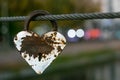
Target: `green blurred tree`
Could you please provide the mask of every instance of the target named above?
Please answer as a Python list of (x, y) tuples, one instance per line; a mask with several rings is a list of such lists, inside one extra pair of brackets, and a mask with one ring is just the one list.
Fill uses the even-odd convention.
[[(101, 6), (100, 1), (95, 2), (94, 0), (88, 1), (90, 0), (63, 0), (65, 1), (61, 0), (47, 0), (46, 5), (48, 6), (45, 6), (48, 11), (54, 14), (62, 14), (69, 13), (67, 14), (72, 13), (86, 13), (95, 12), (99, 12), (101, 9), (100, 10)], [(59, 21), (59, 25), (62, 26), (67, 26), (74, 27), (82, 25), (84, 21), (76, 20), (74, 21)]]
[[(12, 16), (18, 16), (25, 15), (29, 13), (34, 10), (39, 9), (47, 10), (48, 11), (52, 14), (59, 14), (72, 13), (76, 13), (80, 12), (78, 13), (98, 12), (100, 11), (100, 1), (95, 2), (94, 0), (88, 1), (90, 0), (8, 0), (8, 3), (12, 3), (13, 4), (9, 4), (9, 15)], [(74, 25), (78, 25), (82, 23), (79, 21), (61, 21), (59, 22), (60, 24), (58, 25), (62, 26), (67, 25), (69, 26)]]
[(99, 12), (101, 9), (101, 1), (89, 0), (72, 0), (70, 1), (74, 4), (74, 8), (75, 12), (86, 13), (95, 12)]
[[(9, 6), (9, 15), (12, 16), (19, 16), (24, 15), (31, 11), (38, 9), (42, 9), (43, 7), (42, 8), (42, 3), (38, 2), (35, 1), (37, 0), (8, 0)], [(11, 3), (13, 4), (10, 4)]]
[[(67, 14), (72, 13), (76, 13), (80, 12), (78, 13), (98, 12), (100, 11), (100, 2), (94, 2), (94, 0), (88, 1), (90, 0), (6, 0), (4, 1), (8, 1), (8, 10), (9, 16), (21, 16), (26, 15), (32, 11), (35, 10), (40, 9), (49, 11), (52, 14), (62, 14), (69, 13)], [(23, 21), (22, 23), (20, 22), (21, 23), (17, 22), (10, 22), (10, 26), (9, 31), (10, 35), (12, 36), (18, 32), (18, 31), (22, 30), (23, 26)], [(68, 26), (66, 27), (70, 26), (74, 27), (82, 25), (84, 21), (77, 20), (75, 21), (70, 21), (64, 20), (66, 21), (59, 21), (59, 26)], [(2, 5), (1, 0), (0, 1), (0, 2)]]

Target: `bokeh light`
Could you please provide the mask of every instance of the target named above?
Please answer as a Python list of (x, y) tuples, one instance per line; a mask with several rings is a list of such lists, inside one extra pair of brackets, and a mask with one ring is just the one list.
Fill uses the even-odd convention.
[(69, 29), (71, 30), (68, 30), (67, 34), (69, 38), (74, 38), (76, 35), (76, 33), (74, 29)]
[(76, 36), (80, 38), (84, 36), (84, 30), (82, 29), (78, 29), (76, 32)]

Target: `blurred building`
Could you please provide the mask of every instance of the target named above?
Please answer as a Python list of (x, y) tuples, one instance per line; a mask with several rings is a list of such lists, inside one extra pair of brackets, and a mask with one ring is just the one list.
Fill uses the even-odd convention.
[[(100, 19), (102, 20), (97, 20), (93, 21), (95, 20), (86, 21), (85, 23), (86, 29), (94, 29), (92, 28), (96, 27), (96, 24), (95, 26), (96, 23), (97, 25), (97, 28), (99, 28), (101, 30), (101, 34), (99, 35), (101, 35), (99, 39), (102, 40), (107, 40), (116, 39), (120, 39), (120, 19)], [(120, 0), (100, 0), (102, 1), (99, 0), (93, 0), (97, 2), (98, 1), (101, 3), (101, 12), (119, 12), (120, 10), (120, 5), (119, 7), (120, 3)], [(95, 23), (94, 25), (93, 22), (94, 23)]]
[[(120, 19), (103, 19), (99, 20), (94, 20), (96, 21), (92, 20), (86, 21), (85, 25), (86, 27), (86, 29), (91, 30), (89, 29), (94, 29), (95, 25), (96, 24), (92, 24), (95, 23), (99, 25), (97, 27), (101, 30), (101, 34), (100, 38), (101, 36), (100, 40), (107, 40), (116, 39), (120, 39)], [(89, 72), (92, 74), (88, 76), (92, 77), (90, 76), (94, 75), (94, 79), (90, 79), (90, 78), (87, 80), (120, 80), (120, 61), (116, 61), (116, 62), (113, 63), (115, 64), (108, 64), (110, 65), (106, 64), (105, 66), (101, 66), (94, 68), (95, 69)], [(100, 0), (102, 1), (98, 0), (93, 0), (96, 1), (100, 1), (101, 3), (101, 12), (120, 12), (120, 0)]]
[(101, 12), (119, 12), (120, 10), (120, 0), (94, 0), (92, 1), (97, 2), (99, 1), (101, 4)]
[[(101, 11), (104, 12), (119, 12), (120, 10), (120, 0), (101, 0), (101, 6), (102, 4), (101, 9)], [(98, 1), (99, 1), (100, 0), (98, 0)]]

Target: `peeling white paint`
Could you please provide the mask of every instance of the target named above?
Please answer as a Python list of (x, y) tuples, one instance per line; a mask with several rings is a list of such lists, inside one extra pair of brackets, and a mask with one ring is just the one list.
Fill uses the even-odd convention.
[[(46, 32), (43, 36), (45, 37), (43, 38), (49, 37), (52, 35), (50, 34), (55, 34), (56, 32), (56, 36), (52, 37), (56, 39), (53, 41), (58, 43), (57, 45), (56, 43), (52, 45), (54, 48), (51, 52), (46, 55), (46, 57), (42, 57), (40, 61), (39, 62), (39, 57), (38, 55), (35, 59), (33, 55), (31, 57), (30, 55), (26, 53), (26, 51), (21, 53), (21, 55), (26, 61), (33, 69), (37, 74), (42, 74), (45, 69), (49, 66), (54, 59), (56, 59), (56, 58), (61, 52), (65, 46), (66, 40), (64, 36), (58, 32), (52, 31), (47, 33)], [(21, 48), (21, 45), (24, 37), (28, 36), (32, 36), (33, 33), (31, 33), (26, 31), (22, 31), (17, 34), (17, 39), (14, 38), (14, 41), (16, 45), (16, 47), (20, 52)], [(61, 49), (61, 51), (58, 51), (58, 45)], [(64, 40), (64, 44), (63, 42)]]
[(32, 36), (32, 34), (30, 32), (26, 31), (22, 31), (18, 33), (14, 39), (14, 43), (15, 43), (18, 50), (19, 52), (21, 50), (21, 46), (23, 39), (21, 39), (27, 36)]

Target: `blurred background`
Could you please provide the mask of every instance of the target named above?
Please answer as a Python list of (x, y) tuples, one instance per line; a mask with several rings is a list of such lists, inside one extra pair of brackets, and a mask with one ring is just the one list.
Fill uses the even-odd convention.
[[(13, 43), (13, 38), (19, 31), (23, 30), (23, 28), (24, 22), (0, 22), (0, 80), (120, 80), (120, 19), (98, 19), (96, 20), (76, 20), (68, 21), (66, 20), (62, 21), (58, 21), (59, 28), (59, 32), (60, 32), (66, 37), (67, 41), (67, 45), (61, 54), (45, 71), (42, 75), (37, 75), (32, 69), (24, 60), (20, 55)], [(0, 16), (2, 17), (13, 16), (24, 16), (28, 15), (31, 11), (39, 9), (46, 10), (50, 12), (52, 14), (60, 14), (81, 13), (103, 12), (119, 12), (120, 10), (120, 0), (0, 0)], [(51, 30), (51, 26), (49, 22), (47, 21), (34, 21), (33, 23), (32, 21), (30, 27), (32, 31), (36, 32), (41, 35), (42, 34), (46, 32)]]

